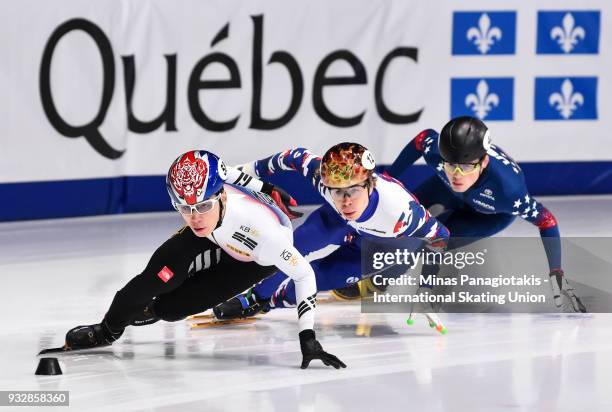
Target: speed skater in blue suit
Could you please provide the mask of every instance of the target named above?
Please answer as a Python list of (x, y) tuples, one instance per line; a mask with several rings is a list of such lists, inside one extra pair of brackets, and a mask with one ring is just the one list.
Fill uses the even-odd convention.
[(407, 178), (410, 167), (422, 157), (435, 174), (413, 190), (415, 195), (423, 205), (429, 209), (436, 205), (441, 209), (436, 215), (439, 221), (446, 225), (452, 235), (449, 244), (449, 249), (457, 248), (475, 240), (492, 236), (506, 228), (519, 216), (537, 227), (541, 236), (548, 262), (555, 305), (568, 312), (587, 312), (585, 307), (565, 277), (561, 262), (561, 249), (560, 232), (556, 218), (544, 205), (529, 194), (523, 172), (517, 163), (499, 147), (491, 143), (490, 131), (484, 123), (476, 118), (464, 116), (453, 119), (444, 126), (440, 134), (431, 129), (424, 130), (408, 143), (386, 172), (401, 180)]

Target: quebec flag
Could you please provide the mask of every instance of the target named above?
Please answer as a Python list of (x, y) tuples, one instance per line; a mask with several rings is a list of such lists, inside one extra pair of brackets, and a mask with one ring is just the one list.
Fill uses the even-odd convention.
[(537, 54), (598, 54), (599, 50), (600, 26), (600, 11), (539, 11), (538, 16), (537, 39)]
[(501, 12), (497, 11), (484, 11), (480, 12), (453, 12), (453, 26), (452, 55), (459, 55), (515, 54), (516, 34), (516, 12), (505, 11)]
[(597, 77), (540, 77), (536, 78), (535, 89), (535, 120), (574, 120), (597, 119)]
[(477, 117), (482, 120), (513, 120), (513, 102), (514, 78), (455, 78), (451, 80), (451, 118), (464, 115)]

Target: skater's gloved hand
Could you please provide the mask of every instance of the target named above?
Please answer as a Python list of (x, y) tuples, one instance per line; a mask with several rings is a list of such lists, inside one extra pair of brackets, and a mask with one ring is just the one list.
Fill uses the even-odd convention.
[(550, 282), (553, 293), (554, 304), (558, 308), (562, 308), (563, 312), (574, 313), (586, 313), (587, 309), (568, 282), (562, 269), (555, 269), (550, 272)]
[(298, 205), (294, 198), (281, 188), (266, 182), (263, 182), (262, 192), (271, 196), (274, 201), (281, 210), (292, 220), (303, 216), (303, 213), (297, 211), (290, 208)]
[(303, 360), (301, 366), (302, 369), (306, 369), (313, 359), (319, 359), (327, 366), (332, 366), (337, 369), (342, 368), (346, 368), (345, 364), (335, 356), (324, 351), (320, 343), (316, 339), (314, 330), (310, 329), (306, 329), (299, 333), (301, 352), (302, 350)]

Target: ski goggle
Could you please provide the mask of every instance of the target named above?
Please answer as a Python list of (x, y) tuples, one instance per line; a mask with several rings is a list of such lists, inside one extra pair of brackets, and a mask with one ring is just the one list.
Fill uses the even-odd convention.
[(191, 215), (194, 210), (199, 214), (206, 214), (212, 210), (216, 202), (220, 199), (220, 195), (195, 204), (193, 205), (187, 205), (179, 204), (172, 202), (173, 205), (176, 210), (183, 215)]
[(359, 184), (344, 188), (335, 188), (327, 186), (325, 187), (330, 191), (331, 197), (335, 200), (342, 200), (346, 196), (352, 198), (360, 195), (365, 192), (368, 186), (368, 182), (362, 183), (364, 184)]
[(478, 172), (480, 169), (481, 162), (473, 163), (451, 163), (444, 161), (444, 168), (449, 174), (453, 174), (457, 173), (457, 172), (463, 176), (469, 175)]

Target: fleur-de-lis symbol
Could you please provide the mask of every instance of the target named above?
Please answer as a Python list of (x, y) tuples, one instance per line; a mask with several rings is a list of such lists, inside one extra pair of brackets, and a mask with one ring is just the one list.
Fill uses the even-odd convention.
[(494, 93), (489, 94), (489, 87), (486, 81), (484, 79), (479, 81), (476, 90), (476, 94), (471, 93), (466, 96), (465, 105), (472, 110), (473, 110), (478, 118), (483, 119), (487, 116), (488, 112), (492, 110), (493, 106), (499, 106), (499, 96)]
[(565, 79), (561, 87), (561, 93), (554, 93), (549, 96), (549, 104), (560, 112), (560, 115), (565, 119), (569, 119), (577, 108), (577, 105), (584, 105), (584, 98), (582, 94), (578, 92), (574, 93), (572, 83), (569, 79)]
[(478, 23), (479, 28), (471, 27), (467, 32), (467, 39), (474, 42), (481, 54), (485, 54), (489, 51), (495, 40), (500, 40), (502, 37), (502, 31), (497, 27), (491, 27), (491, 21), (487, 13), (483, 13), (480, 17)]
[(579, 26), (575, 27), (575, 20), (571, 13), (566, 13), (562, 21), (562, 27), (556, 26), (551, 30), (550, 35), (553, 40), (557, 39), (557, 42), (565, 53), (570, 53), (580, 39), (585, 39), (585, 30)]

